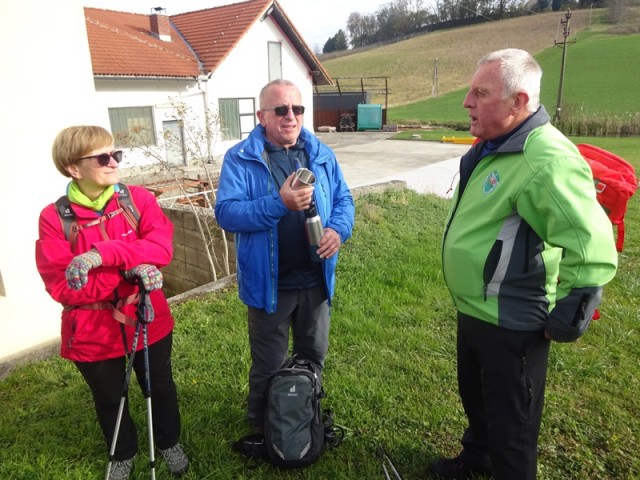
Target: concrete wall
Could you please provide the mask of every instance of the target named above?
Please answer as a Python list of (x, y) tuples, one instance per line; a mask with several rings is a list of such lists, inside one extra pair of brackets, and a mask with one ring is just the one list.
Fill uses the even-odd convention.
[[(172, 222), (174, 226), (174, 254), (171, 264), (162, 269), (164, 279), (163, 290), (167, 297), (172, 297), (217, 280), (227, 275), (224, 270), (225, 254), (229, 259), (229, 274), (235, 273), (235, 254), (233, 236), (227, 234), (227, 244), (226, 248), (219, 228), (216, 222), (211, 208), (192, 207), (187, 205), (163, 206), (163, 210)], [(198, 224), (198, 220), (204, 232), (204, 239)]]

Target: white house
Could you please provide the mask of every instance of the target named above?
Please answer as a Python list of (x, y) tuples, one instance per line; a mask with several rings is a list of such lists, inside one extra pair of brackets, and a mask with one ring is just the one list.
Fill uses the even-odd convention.
[[(149, 15), (85, 8), (86, 21), (97, 95), (102, 108), (109, 111), (111, 132), (125, 133), (135, 126), (155, 135), (142, 141), (158, 145), (161, 157), (173, 163), (184, 164), (194, 149), (187, 145), (173, 145), (168, 149), (162, 140), (165, 133), (170, 132), (178, 138), (186, 139), (175, 111), (176, 104), (186, 106), (203, 129), (205, 109), (216, 119), (214, 132), (208, 145), (199, 145), (200, 156), (219, 157), (233, 144), (246, 137), (256, 124), (259, 90), (271, 79), (288, 78), (300, 86), (304, 103), (312, 113), (313, 86), (330, 84), (331, 80), (313, 53), (305, 43), (278, 3), (271, 0), (253, 0), (167, 17), (159, 7)], [(144, 157), (134, 148), (127, 152), (122, 167), (138, 166), (152, 160)], [(313, 122), (309, 114), (306, 122)]]
[[(27, 2), (0, 2), (0, 15), (4, 25), (0, 33), (4, 72), (0, 79), (0, 96), (5, 113), (2, 117), (3, 153), (0, 157), (3, 185), (0, 191), (0, 227), (2, 234), (0, 253), (0, 375), (30, 352), (55, 349), (58, 341), (61, 307), (50, 299), (36, 270), (34, 256), (38, 217), (41, 209), (64, 193), (67, 180), (57, 172), (51, 159), (51, 145), (56, 134), (68, 125), (99, 124), (116, 133), (139, 127), (149, 127), (151, 138), (161, 149), (163, 131), (182, 133), (173, 108), (176, 101), (186, 105), (199, 117), (207, 108), (219, 117), (221, 128), (214, 133), (211, 155), (218, 156), (248, 133), (255, 124), (259, 90), (271, 79), (288, 78), (300, 86), (305, 106), (313, 111), (313, 86), (331, 84), (331, 79), (275, 0), (254, 0), (168, 17), (161, 9), (145, 15), (82, 7), (78, 0), (48, 3), (37, 9)], [(148, 161), (131, 150), (126, 152), (122, 168), (142, 165)], [(162, 151), (172, 162), (185, 162), (184, 151)], [(28, 32), (38, 32), (32, 41), (14, 41)]]

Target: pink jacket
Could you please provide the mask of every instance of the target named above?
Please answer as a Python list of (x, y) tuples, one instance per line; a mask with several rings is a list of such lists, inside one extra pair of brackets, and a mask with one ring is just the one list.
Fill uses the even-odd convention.
[[(74, 361), (89, 362), (119, 357), (125, 354), (121, 324), (113, 316), (113, 310), (106, 308), (94, 310), (81, 307), (100, 302), (114, 302), (136, 293), (139, 287), (123, 278), (121, 272), (143, 263), (153, 264), (160, 268), (170, 263), (173, 249), (172, 239), (173, 227), (170, 221), (163, 213), (154, 196), (142, 187), (130, 186), (131, 199), (140, 212), (138, 231), (134, 230), (123, 214), (117, 214), (108, 219), (108, 214), (117, 210), (116, 192), (103, 210), (108, 220), (82, 230), (78, 233), (74, 248), (65, 238), (60, 217), (54, 204), (47, 205), (41, 213), (39, 220), (39, 237), (36, 243), (36, 264), (47, 291), (55, 301), (63, 305), (61, 333), (61, 356)], [(102, 266), (89, 271), (87, 285), (79, 290), (72, 290), (67, 285), (65, 270), (73, 258), (91, 249), (96, 248), (102, 257)], [(148, 326), (148, 343), (152, 344), (163, 338), (173, 330), (174, 320), (164, 294), (160, 289), (149, 293), (154, 309), (155, 318)], [(71, 204), (80, 225), (95, 220), (99, 216), (96, 212), (76, 204)], [(130, 304), (120, 309), (124, 314), (135, 319), (136, 305)], [(126, 325), (127, 352), (131, 348), (134, 332), (134, 328)], [(138, 350), (143, 347), (142, 337), (138, 343)]]

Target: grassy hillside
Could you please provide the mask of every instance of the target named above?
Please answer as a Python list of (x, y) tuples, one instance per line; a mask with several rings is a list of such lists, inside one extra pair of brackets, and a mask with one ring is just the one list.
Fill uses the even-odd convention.
[[(640, 87), (637, 82), (640, 77), (640, 63), (634, 59), (640, 58), (640, 35), (617, 36), (599, 32), (584, 31), (577, 34), (577, 42), (568, 47), (565, 69), (565, 79), (563, 88), (562, 107), (564, 112), (579, 112), (587, 114), (597, 114), (602, 113), (626, 117), (640, 116)], [(454, 123), (467, 121), (467, 111), (461, 106), (467, 90), (465, 86), (459, 89), (436, 98), (430, 98), (402, 106), (389, 108), (388, 117), (390, 123), (441, 122)], [(552, 116), (556, 106), (561, 65), (562, 48), (548, 48), (536, 55), (544, 72), (543, 76), (541, 100)]]
[[(511, 47), (524, 49), (531, 52), (537, 52), (553, 45), (557, 35), (560, 40), (559, 22), (565, 13), (545, 13), (508, 20), (490, 22), (479, 25), (430, 33), (400, 42), (322, 62), (333, 78), (360, 76), (389, 76), (389, 107), (403, 105), (431, 97), (433, 84), (434, 62), (437, 58), (438, 88), (440, 95), (466, 86), (475, 68), (476, 61), (484, 54), (494, 50)], [(570, 22), (572, 35), (589, 27), (589, 10), (574, 11)], [(371, 103), (384, 103), (378, 98), (374, 98)]]
[[(429, 34), (405, 41), (322, 62), (334, 78), (361, 76), (389, 76), (388, 123), (466, 122), (467, 118), (462, 102), (477, 60), (484, 54), (499, 48), (514, 47), (534, 52), (543, 69), (542, 100), (551, 115), (555, 111), (561, 64), (562, 48), (554, 46), (554, 41), (562, 39), (559, 21), (564, 18), (564, 12), (542, 14)], [(573, 12), (566, 62), (562, 104), (564, 110), (637, 116), (640, 111), (640, 88), (637, 81), (640, 76), (640, 34), (622, 35), (608, 33), (612, 26), (600, 22), (605, 12), (601, 10), (581, 10)], [(437, 61), (439, 98), (432, 98), (435, 57)], [(378, 95), (371, 99), (372, 103), (384, 103), (384, 99)]]
[[(563, 90), (563, 108), (570, 106), (575, 109), (593, 112), (605, 112), (619, 114), (640, 111), (640, 38), (640, 34), (623, 36), (584, 31), (578, 35), (577, 43), (569, 46), (567, 52), (565, 79)], [(551, 110), (556, 104), (559, 82), (562, 48), (546, 49), (536, 56), (544, 71), (542, 86), (542, 100)]]

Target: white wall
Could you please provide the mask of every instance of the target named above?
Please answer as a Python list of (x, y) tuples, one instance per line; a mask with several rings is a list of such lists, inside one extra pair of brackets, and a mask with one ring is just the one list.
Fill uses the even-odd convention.
[[(96, 94), (98, 108), (108, 116), (108, 108), (127, 107), (153, 107), (154, 125), (155, 130), (158, 135), (163, 131), (163, 121), (171, 120), (174, 109), (175, 102), (182, 103), (189, 107), (193, 114), (199, 117), (204, 117), (204, 84), (199, 87), (196, 80), (152, 79), (125, 79), (97, 78), (95, 82)], [(146, 157), (142, 151), (137, 149), (130, 149), (125, 151), (125, 155), (120, 167), (125, 172), (127, 168), (144, 166), (158, 162), (152, 157)], [(165, 159), (164, 149), (158, 148), (156, 154)], [(163, 145), (162, 139), (158, 139), (158, 145)]]
[[(242, 91), (242, 96), (249, 97), (255, 97), (257, 102), (260, 90), (269, 81), (268, 72), (267, 41), (282, 42), (282, 68), (283, 78), (293, 81), (301, 91), (303, 103), (308, 108), (308, 114), (305, 114), (308, 129), (313, 130), (313, 83), (308, 67), (297, 53), (286, 40), (282, 32), (271, 20), (267, 20), (260, 22), (256, 22), (250, 30), (238, 43), (231, 53), (217, 70), (209, 85), (209, 94), (211, 99), (223, 97), (238, 97), (238, 91)], [(242, 76), (237, 74), (243, 72)]]
[(105, 111), (95, 108), (93, 80), (83, 9), (79, 0), (66, 0), (62, 2), (39, 2), (37, 9), (32, 2), (0, 1), (1, 27), (0, 32), (0, 55), (2, 59), (2, 74), (0, 78), (0, 103), (3, 111), (0, 120), (2, 136), (0, 206), (0, 271), (7, 296), (0, 296), (0, 362), (34, 346), (58, 340), (59, 335), (61, 307), (51, 300), (36, 269), (34, 256), (38, 217), (42, 208), (64, 194), (67, 181), (54, 167), (50, 153), (53, 140), (61, 129), (74, 124), (98, 124), (108, 128), (108, 118)]

